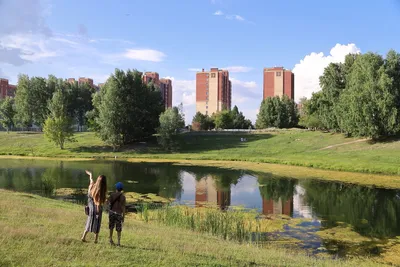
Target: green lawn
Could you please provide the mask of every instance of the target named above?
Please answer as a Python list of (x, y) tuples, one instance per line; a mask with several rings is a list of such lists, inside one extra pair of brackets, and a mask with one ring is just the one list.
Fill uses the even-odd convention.
[[(86, 218), (82, 206), (74, 204), (48, 199), (34, 195), (0, 190), (0, 257), (0, 266), (383, 266), (367, 258), (344, 261), (311, 258), (297, 252), (288, 250), (277, 245), (272, 245), (266, 248), (258, 248), (254, 246), (227, 241), (204, 234), (200, 234), (181, 229), (145, 223), (135, 219), (133, 215), (128, 216), (125, 223), (122, 238), (122, 247), (113, 247), (108, 244), (107, 233), (108, 217), (104, 216), (98, 245), (93, 243), (93, 236), (90, 236), (88, 243), (81, 243), (80, 238)], [(388, 262), (394, 262), (399, 256), (389, 254)]]
[[(281, 131), (259, 134), (205, 134), (201, 135), (194, 133), (184, 134), (179, 137), (179, 149), (173, 153), (166, 153), (153, 143), (149, 144), (138, 144), (126, 147), (119, 152), (114, 152), (92, 133), (81, 133), (76, 135), (77, 142), (67, 144), (65, 149), (61, 150), (50, 143), (39, 133), (0, 133), (0, 154), (7, 155), (56, 157), (77, 157), (84, 158), (103, 157), (164, 159), (187, 160), (211, 160), (244, 161), (264, 163), (274, 163), (318, 168), (332, 170), (392, 174), (400, 174), (400, 141), (393, 141), (373, 143), (367, 141), (357, 142), (357, 138), (346, 138), (340, 134), (335, 134), (296, 130), (281, 130)], [(246, 137), (248, 142), (240, 142), (240, 137)]]

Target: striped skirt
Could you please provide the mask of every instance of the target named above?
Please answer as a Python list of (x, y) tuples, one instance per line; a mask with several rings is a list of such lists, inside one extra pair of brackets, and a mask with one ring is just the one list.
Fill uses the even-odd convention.
[(99, 213), (97, 219), (96, 216), (96, 207), (94, 203), (93, 199), (90, 195), (88, 198), (88, 200), (89, 214), (86, 223), (85, 231), (94, 233), (98, 234), (100, 231), (101, 222), (102, 218), (102, 206), (99, 207)]

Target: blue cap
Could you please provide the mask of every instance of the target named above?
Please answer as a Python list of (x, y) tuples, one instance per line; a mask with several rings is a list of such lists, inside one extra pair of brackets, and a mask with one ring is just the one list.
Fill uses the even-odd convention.
[(115, 185), (117, 190), (123, 190), (123, 184), (120, 182), (119, 182)]

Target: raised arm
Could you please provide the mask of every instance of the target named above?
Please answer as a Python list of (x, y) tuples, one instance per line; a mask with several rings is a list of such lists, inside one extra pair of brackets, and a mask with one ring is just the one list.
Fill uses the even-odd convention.
[(93, 182), (92, 172), (91, 172), (87, 170), (85, 171), (88, 176), (89, 176), (90, 184), (94, 183)]

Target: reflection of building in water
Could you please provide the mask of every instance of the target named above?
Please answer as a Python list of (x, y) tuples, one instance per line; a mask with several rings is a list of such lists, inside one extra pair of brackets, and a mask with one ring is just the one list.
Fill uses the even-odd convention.
[(313, 219), (313, 216), (311, 207), (306, 203), (305, 198), (305, 189), (300, 185), (296, 185), (295, 188), (295, 193), (293, 199), (294, 213), (294, 217), (300, 217), (309, 219)]
[(290, 198), (290, 199), (286, 201), (282, 201), (280, 197), (279, 200), (275, 201), (271, 199), (267, 200), (268, 199), (263, 199), (262, 206), (262, 213), (266, 215), (271, 214), (284, 214), (288, 216), (292, 216), (293, 212), (293, 197)]
[(200, 181), (196, 181), (196, 186), (195, 203), (196, 207), (200, 207), (205, 204), (218, 205), (221, 209), (225, 209), (229, 207), (231, 202), (231, 194), (230, 187), (227, 191), (218, 190), (214, 180), (211, 176), (205, 176)]

